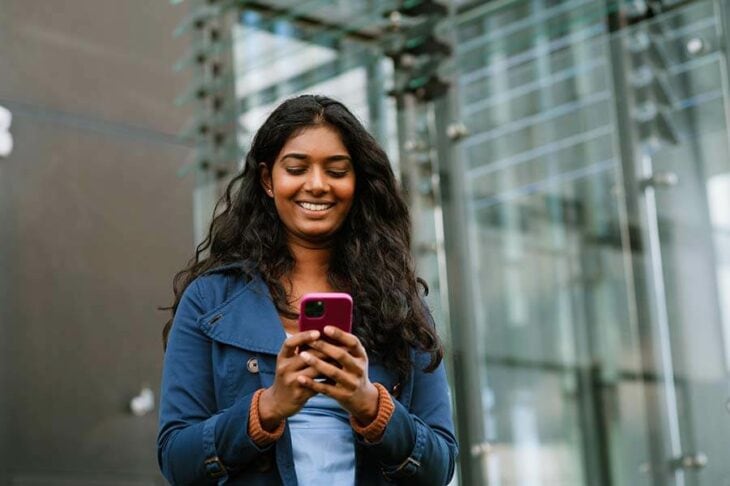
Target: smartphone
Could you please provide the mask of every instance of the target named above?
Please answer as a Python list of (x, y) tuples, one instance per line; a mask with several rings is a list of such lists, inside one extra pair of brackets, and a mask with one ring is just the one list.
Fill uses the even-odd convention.
[[(339, 344), (325, 335), (323, 330), (326, 325), (331, 325), (349, 333), (352, 327), (352, 309), (353, 305), (351, 296), (346, 293), (329, 292), (331, 293), (309, 293), (304, 295), (300, 302), (300, 310), (298, 323), (300, 332), (306, 331), (317, 330), (321, 332), (321, 339), (335, 345)], [(334, 384), (334, 382), (323, 375), (319, 375), (313, 379), (321, 383)], [(309, 347), (304, 345), (299, 350), (305, 350)]]
[(350, 333), (352, 329), (352, 312), (353, 302), (351, 297), (348, 293), (330, 292), (328, 293), (308, 293), (303, 296), (300, 303), (300, 311), (298, 324), (300, 332), (312, 330), (317, 330), (321, 332), (324, 340), (330, 340), (324, 335), (323, 330), (326, 325), (332, 325), (346, 332)]

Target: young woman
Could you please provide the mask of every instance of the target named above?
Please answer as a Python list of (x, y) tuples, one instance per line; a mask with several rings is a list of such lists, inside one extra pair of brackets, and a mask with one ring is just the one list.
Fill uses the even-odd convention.
[[(448, 484), (453, 474), (457, 449), (443, 364), (443, 348), (421, 296), (410, 256), (409, 213), (399, 192), (386, 154), (344, 105), (326, 97), (305, 95), (283, 102), (256, 133), (243, 171), (229, 184), (206, 239), (199, 247), (190, 265), (175, 276), (173, 314), (163, 333), (166, 346), (162, 383), (158, 459), (165, 477), (173, 484), (186, 484), (307, 485)], [(352, 334), (328, 325), (320, 331), (299, 332), (296, 319), (301, 297), (308, 292), (349, 292), (354, 302)]]

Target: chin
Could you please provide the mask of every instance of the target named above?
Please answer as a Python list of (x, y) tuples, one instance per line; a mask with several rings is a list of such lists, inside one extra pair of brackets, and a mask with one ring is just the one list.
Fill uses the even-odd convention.
[(334, 234), (330, 233), (314, 233), (310, 234), (303, 234), (299, 236), (303, 240), (314, 243), (326, 243), (330, 242), (333, 238)]
[(317, 231), (316, 230), (300, 231), (296, 233), (297, 238), (304, 241), (321, 244), (330, 242), (334, 237), (338, 230), (327, 230)]

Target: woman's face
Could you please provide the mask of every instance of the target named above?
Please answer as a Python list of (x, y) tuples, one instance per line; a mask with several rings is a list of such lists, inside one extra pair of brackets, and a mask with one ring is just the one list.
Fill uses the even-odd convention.
[(330, 126), (320, 125), (305, 129), (291, 137), (282, 148), (270, 170), (263, 163), (261, 167), (262, 183), (267, 194), (273, 198), (279, 216), (286, 229), (289, 241), (310, 244), (326, 244), (344, 222), (352, 205), (355, 191), (355, 173), (351, 157), (344, 145), (338, 132)]

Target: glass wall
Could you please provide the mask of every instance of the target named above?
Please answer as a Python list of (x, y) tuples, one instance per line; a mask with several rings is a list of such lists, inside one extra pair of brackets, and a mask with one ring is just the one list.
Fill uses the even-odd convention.
[[(604, 6), (597, 2), (576, 1), (557, 3), (522, 1), (500, 11), (465, 17), (458, 26), (459, 87), (462, 117), (473, 134), (460, 145), (469, 184), (465, 189), (469, 213), (469, 234), (473, 263), (472, 286), (476, 301), (485, 303), (476, 309), (483, 401), (487, 439), (492, 446), (484, 461), (489, 484), (505, 485), (562, 484), (590, 484), (601, 476), (609, 451), (599, 448), (611, 413), (604, 405), (603, 396), (610, 394), (613, 401), (644, 414), (641, 382), (620, 379), (620, 374), (638, 375), (640, 368), (636, 322), (631, 314), (629, 278), (626, 262), (625, 214), (620, 200), (621, 170), (612, 93), (610, 51)], [(620, 448), (630, 461), (638, 461), (646, 447), (643, 420), (638, 416), (620, 440), (629, 446)]]
[(460, 146), (466, 172), (472, 287), (476, 309), (486, 439), (492, 446), (484, 457), (484, 469), (489, 485), (586, 484), (725, 484), (730, 476), (724, 457), (728, 447), (727, 288), (726, 279), (728, 194), (727, 65), (724, 53), (723, 2), (697, 2), (611, 33), (619, 18), (608, 3), (575, 0), (559, 2), (534, 0), (464, 13), (458, 20), (458, 96), (462, 117), (472, 133)]

